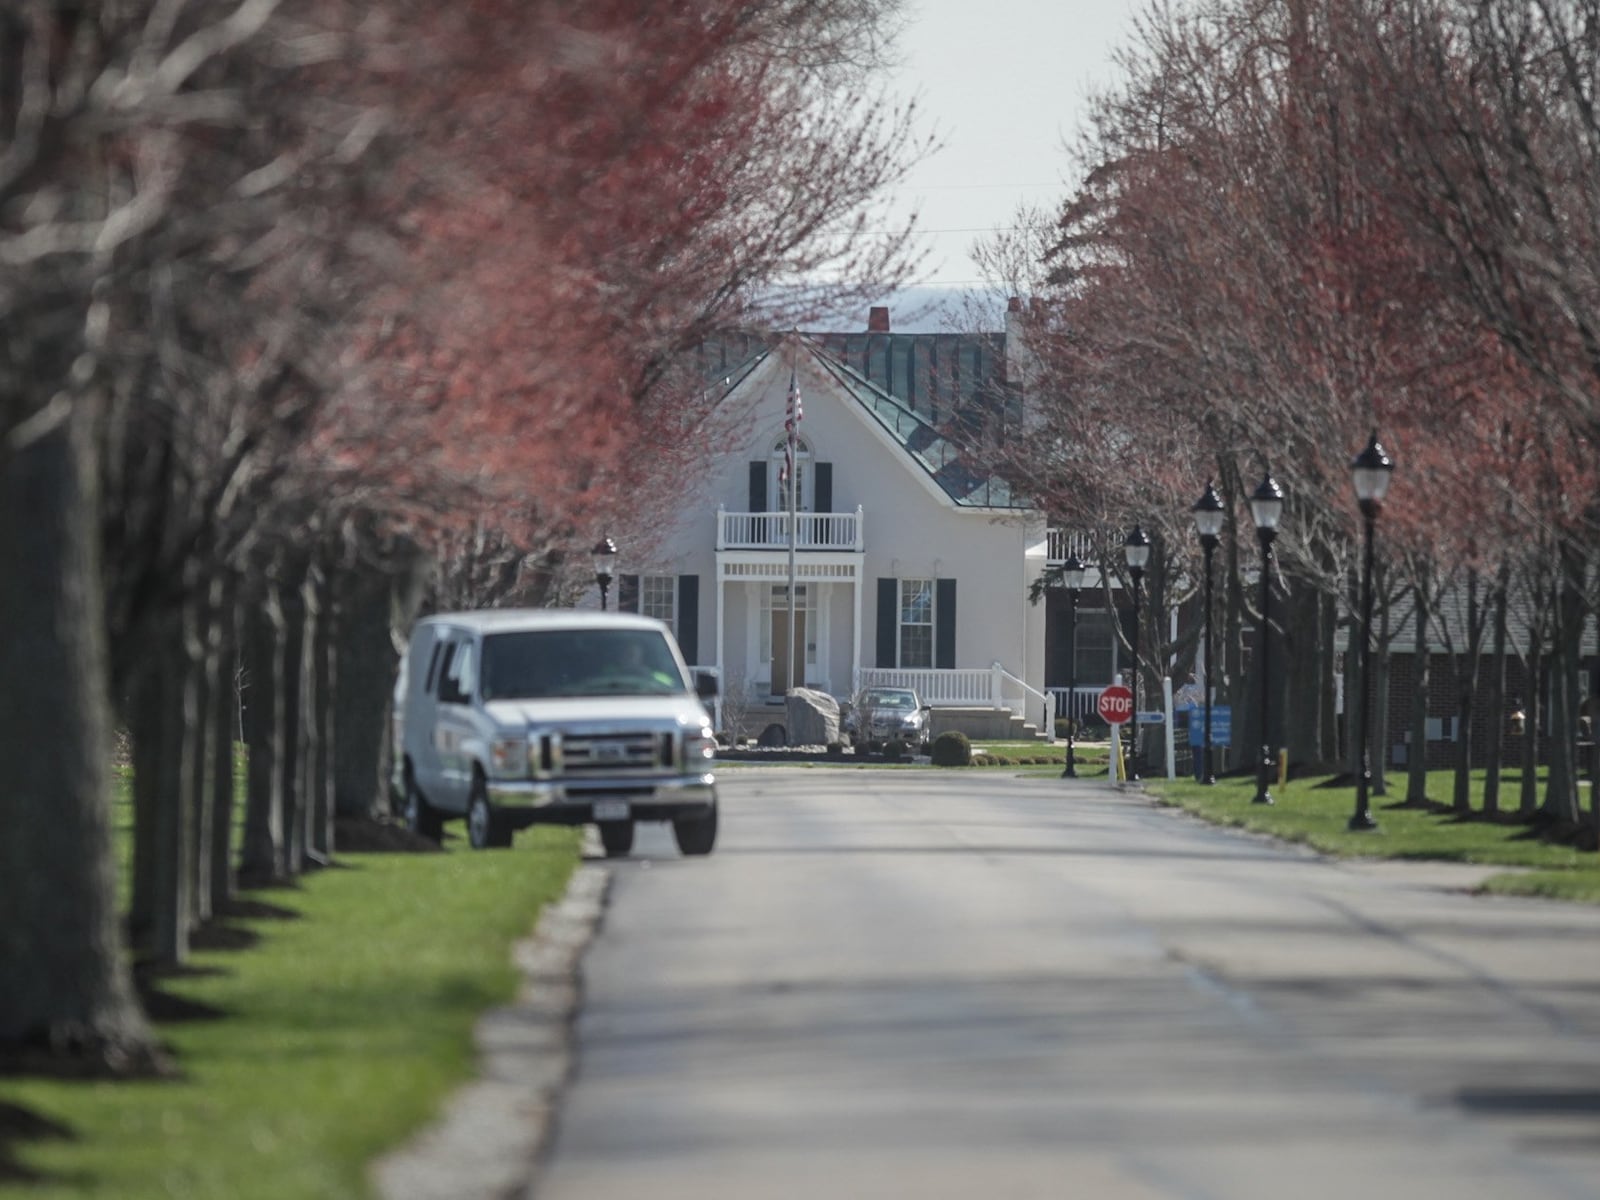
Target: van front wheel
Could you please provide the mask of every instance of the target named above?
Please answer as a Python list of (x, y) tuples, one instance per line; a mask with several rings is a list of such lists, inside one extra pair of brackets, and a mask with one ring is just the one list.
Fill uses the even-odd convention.
[(466, 819), (470, 846), (476, 850), (511, 846), (513, 830), (490, 805), (482, 776), (476, 776), (468, 804)]
[(674, 837), (680, 851), (684, 856), (700, 856), (710, 854), (715, 844), (718, 826), (717, 809), (714, 805), (707, 816), (696, 818), (678, 818), (673, 823)]

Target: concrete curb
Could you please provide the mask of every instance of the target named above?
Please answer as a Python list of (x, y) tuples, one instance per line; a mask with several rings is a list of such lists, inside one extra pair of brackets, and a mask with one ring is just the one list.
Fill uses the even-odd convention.
[(600, 921), (612, 875), (604, 867), (581, 862), (560, 901), (544, 909), (533, 934), (515, 945), (512, 957), (524, 977), (515, 1002), (482, 1015), (474, 1031), (481, 1058), (478, 1077), (450, 1096), (438, 1121), (406, 1144), (376, 1160), (370, 1172), (382, 1200), (502, 1200), (527, 1193), (563, 1089), (572, 1069), (572, 1022), (581, 998), (577, 966)]

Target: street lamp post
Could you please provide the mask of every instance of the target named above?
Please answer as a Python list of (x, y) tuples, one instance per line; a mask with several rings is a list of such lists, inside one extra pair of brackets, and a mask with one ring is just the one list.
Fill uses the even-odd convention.
[(1072, 553), (1062, 566), (1061, 573), (1062, 579), (1068, 590), (1069, 610), (1069, 675), (1067, 717), (1068, 740), (1065, 765), (1062, 778), (1076, 778), (1075, 755), (1076, 699), (1076, 630), (1079, 593), (1085, 582), (1087, 569), (1076, 553)]
[(1124, 552), (1132, 583), (1133, 618), (1130, 642), (1132, 665), (1131, 687), (1133, 699), (1133, 722), (1129, 737), (1133, 780), (1139, 778), (1139, 742), (1140, 730), (1138, 722), (1140, 689), (1140, 666), (1138, 649), (1140, 618), (1140, 594), (1142, 578), (1151, 552), (1151, 542), (1142, 527), (1137, 524), (1124, 541)]
[(1394, 464), (1379, 443), (1374, 430), (1365, 449), (1351, 461), (1351, 475), (1364, 523), (1361, 642), (1359, 662), (1360, 682), (1360, 719), (1358, 725), (1358, 768), (1355, 809), (1347, 827), (1352, 831), (1374, 830), (1378, 825), (1370, 813), (1369, 802), (1372, 773), (1368, 747), (1372, 692), (1369, 673), (1372, 636), (1374, 544), (1375, 525), (1391, 480)]
[(615, 569), (619, 551), (611, 538), (605, 537), (592, 548), (592, 555), (596, 582), (599, 588), (602, 612), (606, 610), (608, 589), (615, 575)]
[(1260, 613), (1260, 714), (1261, 756), (1258, 768), (1258, 787), (1253, 803), (1270, 805), (1274, 802), (1269, 790), (1269, 783), (1273, 762), (1268, 732), (1269, 717), (1270, 631), (1270, 574), (1271, 550), (1284, 504), (1284, 492), (1268, 472), (1249, 501), (1262, 551)]
[(1200, 783), (1207, 785), (1215, 784), (1214, 765), (1212, 755), (1212, 717), (1213, 665), (1212, 626), (1213, 599), (1212, 594), (1212, 568), (1213, 556), (1225, 518), (1225, 507), (1209, 479), (1205, 491), (1191, 509), (1204, 556), (1204, 680), (1203, 687), (1204, 721)]

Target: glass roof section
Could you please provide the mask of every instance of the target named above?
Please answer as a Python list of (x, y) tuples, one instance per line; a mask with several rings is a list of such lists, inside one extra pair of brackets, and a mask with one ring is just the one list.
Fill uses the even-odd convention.
[(969, 507), (1027, 508), (1024, 501), (1013, 496), (1009, 485), (1002, 479), (979, 472), (963, 460), (959, 449), (934, 427), (870, 381), (813, 344), (807, 343), (814, 357), (910, 454), (957, 504)]

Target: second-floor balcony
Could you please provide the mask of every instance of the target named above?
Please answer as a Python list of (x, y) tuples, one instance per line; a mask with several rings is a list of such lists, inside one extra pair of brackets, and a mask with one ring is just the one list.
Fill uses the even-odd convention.
[(1093, 560), (1093, 551), (1090, 537), (1082, 531), (1052, 527), (1047, 532), (1047, 564), (1054, 566), (1064, 563), (1070, 555), (1077, 554), (1082, 561), (1088, 562)]
[[(730, 512), (719, 508), (717, 516), (716, 550), (787, 550), (791, 543), (791, 518), (787, 512)], [(797, 513), (793, 520), (793, 544), (798, 551), (864, 551), (864, 513), (860, 506), (852, 513)]]

